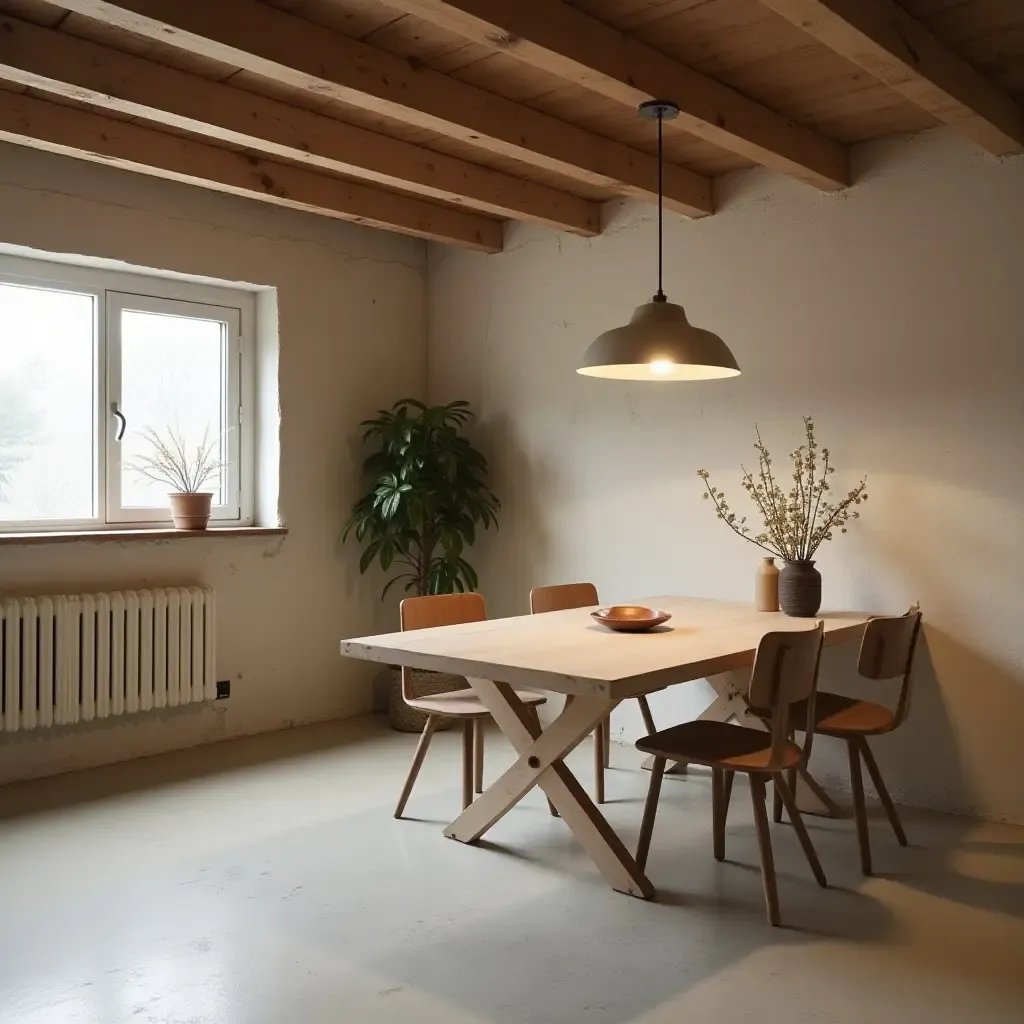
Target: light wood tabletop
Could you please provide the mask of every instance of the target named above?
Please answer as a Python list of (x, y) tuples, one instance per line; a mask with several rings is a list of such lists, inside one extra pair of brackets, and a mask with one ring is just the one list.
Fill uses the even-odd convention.
[[(533, 787), (540, 786), (614, 889), (649, 898), (654, 888), (563, 760), (621, 700), (694, 679), (708, 678), (719, 696), (703, 716), (724, 720), (741, 714), (742, 681), (735, 678), (735, 671), (751, 667), (758, 642), (765, 633), (777, 630), (806, 630), (823, 620), (826, 645), (860, 637), (869, 615), (851, 612), (824, 612), (815, 619), (794, 619), (779, 613), (760, 613), (748, 604), (679, 596), (655, 596), (633, 602), (670, 611), (671, 620), (651, 633), (613, 633), (590, 618), (590, 609), (575, 609), (343, 640), (340, 653), (353, 658), (464, 675), (520, 757), (444, 831), (449, 838), (474, 843)], [(567, 694), (575, 698), (542, 733), (512, 687)]]
[[(616, 701), (670, 684), (704, 677), (750, 665), (759, 639), (770, 630), (805, 630), (817, 621), (755, 611), (752, 605), (693, 597), (655, 596), (632, 602), (669, 611), (673, 619), (650, 633), (615, 633), (593, 621), (589, 607), (344, 640), (340, 648), (346, 656), (464, 675), (482, 675), (503, 682), (540, 688), (563, 694), (606, 696)], [(851, 612), (825, 612), (818, 616), (825, 624), (825, 644), (859, 637), (868, 616)]]

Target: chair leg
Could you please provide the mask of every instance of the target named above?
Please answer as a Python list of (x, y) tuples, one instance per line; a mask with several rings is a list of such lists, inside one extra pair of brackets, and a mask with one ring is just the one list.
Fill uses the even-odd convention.
[(602, 805), (605, 801), (605, 744), (604, 735), (607, 728), (607, 719), (602, 719), (594, 729), (594, 768), (595, 802)]
[[(783, 799), (778, 787), (773, 783), (780, 777), (776, 774), (772, 776), (773, 786), (773, 821), (780, 824), (782, 820)], [(796, 777), (796, 769), (790, 769), (787, 774), (787, 779), (791, 793), (795, 793)], [(790, 742), (795, 742), (795, 730), (790, 729), (788, 735)]]
[(657, 732), (649, 704), (648, 699), (645, 695), (641, 695), (637, 698), (646, 731), (649, 735)]
[(827, 881), (819, 860), (803, 821), (790, 786), (781, 773), (776, 773), (774, 780), (774, 786), (784, 803), (791, 823), (797, 835), (806, 858), (820, 886), (827, 887)]
[(779, 907), (774, 862), (766, 804), (767, 795), (765, 777), (751, 773), (750, 778), (751, 796), (760, 852), (761, 868), (768, 918), (771, 926), (779, 926)]
[(713, 829), (713, 842), (714, 856), (717, 861), (722, 861), (725, 857), (725, 804), (726, 792), (725, 771), (720, 768), (712, 768)]
[(641, 871), (645, 870), (650, 846), (664, 772), (666, 765), (666, 758), (656, 757), (652, 769), (651, 778), (639, 835), (636, 855), (635, 859)]
[(412, 763), (397, 804), (394, 814), (394, 818), (401, 818), (424, 759), (432, 737), (437, 725), (437, 716), (430, 715), (427, 719), (424, 729), (418, 742)]
[(894, 805), (868, 743), (866, 738), (861, 737), (859, 741), (859, 750), (877, 791), (897, 839), (901, 846), (908, 846), (908, 841)]
[(470, 806), (474, 798), (474, 720), (466, 718), (463, 723), (463, 774), (462, 805), (464, 810)]
[[(530, 706), (527, 710), (538, 732), (542, 730), (539, 714), (536, 706)], [(555, 817), (559, 817), (558, 811), (549, 798), (547, 801), (551, 816)]]
[(862, 872), (866, 876), (870, 876), (872, 872), (871, 854), (859, 748), (857, 737), (847, 741), (853, 799)]
[(734, 771), (725, 771), (724, 775), (723, 796), (723, 830), (726, 823), (735, 773)]
[(484, 788), (483, 782), (484, 770), (484, 741), (486, 720), (482, 718), (473, 719), (474, 735), (474, 789), (477, 794), (482, 793)]
[(611, 722), (611, 714), (605, 720), (602, 740), (603, 744), (603, 762), (606, 769), (610, 767)]

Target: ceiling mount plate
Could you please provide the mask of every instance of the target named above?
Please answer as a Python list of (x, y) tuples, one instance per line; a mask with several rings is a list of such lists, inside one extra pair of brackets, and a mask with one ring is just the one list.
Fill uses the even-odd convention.
[(670, 101), (656, 100), (650, 100), (639, 105), (638, 110), (641, 117), (651, 120), (661, 119), (666, 120), (672, 119), (678, 116), (680, 111), (678, 105)]

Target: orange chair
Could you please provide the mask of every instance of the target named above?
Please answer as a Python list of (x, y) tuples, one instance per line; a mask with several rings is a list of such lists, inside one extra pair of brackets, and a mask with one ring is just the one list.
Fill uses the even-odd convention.
[[(824, 626), (820, 621), (813, 630), (769, 632), (759, 642), (748, 692), (749, 704), (762, 710), (771, 723), (769, 731), (704, 720), (693, 721), (647, 736), (636, 743), (638, 749), (655, 757), (635, 860), (643, 870), (647, 860), (666, 761), (683, 761), (705, 765), (712, 768), (713, 827), (714, 857), (721, 862), (725, 855), (725, 826), (734, 773), (748, 774), (759, 845), (762, 876), (769, 922), (776, 927), (780, 921), (774, 863), (766, 804), (766, 783), (771, 780), (783, 799), (805, 855), (820, 886), (827, 885), (824, 873), (784, 775), (806, 764), (814, 734), (816, 686)], [(796, 746), (791, 737), (794, 723), (805, 735), (803, 746)]]
[[(599, 604), (598, 591), (592, 583), (575, 583), (533, 588), (530, 594), (531, 613), (542, 613), (595, 606)], [(599, 805), (605, 801), (605, 778), (604, 773), (610, 762), (610, 716), (601, 721), (595, 729), (594, 763), (595, 781), (595, 799)], [(645, 726), (649, 733), (653, 733), (655, 728), (647, 697), (642, 695), (637, 698)]]
[[(463, 720), (463, 809), (469, 806), (476, 792), (482, 792), (484, 736), (483, 726), (490, 714), (471, 688), (466, 687), (424, 697), (411, 697), (409, 691), (407, 669), (402, 668), (402, 694), (406, 704), (427, 714), (427, 719), (395, 811), (395, 818), (401, 817), (421, 767), (439, 718), (448, 717)], [(418, 629), (486, 620), (486, 607), (483, 597), (476, 593), (416, 597), (403, 600), (400, 606), (401, 630)], [(544, 703), (546, 698), (533, 692), (515, 691), (530, 709), (539, 727), (536, 707)]]
[[(900, 692), (895, 711), (876, 703), (822, 691), (818, 693), (814, 713), (814, 728), (819, 734), (840, 738), (847, 743), (857, 831), (862, 871), (867, 876), (873, 872), (861, 766), (862, 759), (867, 768), (897, 839), (901, 846), (907, 846), (907, 838), (866, 738), (891, 732), (900, 726), (909, 712), (911, 692), (911, 672), (922, 615), (916, 604), (903, 616), (871, 618), (862, 637), (858, 663), (859, 676), (869, 680), (889, 680), (902, 677)], [(777, 803), (774, 810), (776, 822), (781, 819), (781, 807)]]

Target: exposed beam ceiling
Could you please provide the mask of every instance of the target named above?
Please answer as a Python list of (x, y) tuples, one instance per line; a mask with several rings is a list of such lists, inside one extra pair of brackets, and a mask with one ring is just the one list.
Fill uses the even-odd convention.
[(0, 15), (0, 78), (119, 112), (180, 128), (219, 140), (479, 209), (498, 216), (530, 219), (589, 237), (600, 232), (600, 214), (598, 204), (537, 184), (308, 111), (62, 33)]
[(723, 84), (602, 23), (559, 0), (385, 0), (388, 4), (626, 105), (635, 106), (649, 99), (668, 99), (680, 105), (681, 117), (665, 125), (669, 130), (679, 129), (824, 189), (838, 189), (850, 183), (846, 148), (813, 130), (793, 122)]
[(21, 94), (2, 92), (0, 96), (0, 140), (7, 141), (218, 190), (433, 240), (448, 242), (488, 252), (501, 251), (504, 230), (501, 222), (460, 210), (441, 206), (296, 167), (270, 162), (250, 155)]
[[(251, 0), (182, 3), (178, 0), (61, 0), (61, 6), (121, 29), (232, 65), (268, 79), (369, 109), (383, 115), (443, 133), (481, 147), (586, 182), (650, 200), (657, 193), (657, 160), (622, 144), (393, 55)], [(713, 212), (710, 179), (670, 163), (665, 169), (665, 200), (670, 207), (695, 216)]]
[(761, 0), (766, 5), (821, 42), (859, 66), (943, 122), (952, 123), (990, 152), (1000, 155), (1024, 150), (1024, 113), (1015, 101), (938, 39), (892, 0)]

